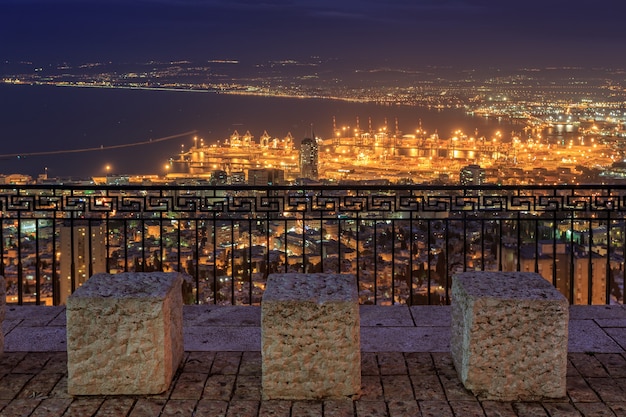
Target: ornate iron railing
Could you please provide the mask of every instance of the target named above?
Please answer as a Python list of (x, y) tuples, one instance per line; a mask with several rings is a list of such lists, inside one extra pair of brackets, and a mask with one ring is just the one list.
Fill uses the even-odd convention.
[(473, 270), (535, 271), (551, 282), (574, 304), (624, 303), (624, 265), (626, 188), (619, 186), (331, 186), (95, 186), (0, 185), (0, 273), (6, 277), (8, 303), (62, 304), (70, 293), (95, 272), (145, 271), (156, 270), (187, 272), (193, 279), (196, 303), (259, 304), (268, 273), (294, 271), (353, 272), (357, 277), (361, 302), (383, 304), (406, 303), (414, 304), (449, 303), (450, 278), (455, 272)]

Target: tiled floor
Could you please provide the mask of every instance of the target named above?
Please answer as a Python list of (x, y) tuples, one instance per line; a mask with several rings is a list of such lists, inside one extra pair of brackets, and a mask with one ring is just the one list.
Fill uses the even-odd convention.
[(167, 393), (155, 396), (73, 397), (67, 395), (66, 355), (64, 346), (65, 324), (63, 307), (8, 307), (4, 324), (5, 352), (0, 358), (0, 416), (226, 416), (230, 417), (263, 416), (307, 417), (312, 416), (460, 416), (626, 416), (626, 309), (622, 307), (572, 307), (570, 314), (569, 362), (566, 398), (542, 402), (504, 402), (482, 401), (464, 389), (456, 375), (449, 352), (449, 307), (362, 307), (362, 395), (358, 401), (261, 401), (260, 310), (256, 307), (221, 307), (185, 306), (185, 361)]

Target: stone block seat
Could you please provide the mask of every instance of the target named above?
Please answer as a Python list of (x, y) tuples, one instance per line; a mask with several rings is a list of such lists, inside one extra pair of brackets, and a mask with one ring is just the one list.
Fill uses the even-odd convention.
[(357, 286), (355, 275), (313, 273), (309, 274), (270, 274), (262, 300), (261, 317), (262, 345), (262, 397), (267, 400), (276, 399), (299, 400), (359, 398), (361, 385), (360, 324)]
[(523, 272), (465, 272), (453, 276), (451, 295), (452, 299), (451, 354), (458, 374), (465, 387), (484, 399), (507, 401), (532, 401), (550, 398), (560, 398), (566, 396), (566, 384), (569, 306), (564, 296), (539, 274)]
[(183, 274), (178, 273), (149, 272), (144, 273), (97, 274), (91, 277), (68, 298), (66, 308), (67, 324), (68, 378), (68, 393), (72, 395), (144, 395), (161, 393), (167, 390), (183, 358), (182, 299)]

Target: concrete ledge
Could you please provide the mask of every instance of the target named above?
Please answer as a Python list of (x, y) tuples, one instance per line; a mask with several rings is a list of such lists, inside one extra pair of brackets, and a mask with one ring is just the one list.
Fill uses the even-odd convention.
[(566, 396), (566, 384), (569, 306), (567, 300), (549, 283), (538, 274), (518, 272), (468, 272), (453, 276), (452, 292), (451, 354), (461, 382), (470, 390), (481, 398), (505, 401), (532, 401), (548, 398), (560, 398)]
[(360, 323), (356, 278), (352, 275), (330, 274), (271, 274), (268, 279), (262, 302), (261, 322), (262, 338), (261, 348), (262, 356), (262, 387), (264, 399), (280, 399), (299, 400), (355, 398), (359, 396), (361, 387)]
[(157, 394), (167, 390), (183, 357), (182, 300), (182, 273), (148, 273), (96, 274), (70, 296), (67, 301), (68, 393), (72, 395), (124, 395)]

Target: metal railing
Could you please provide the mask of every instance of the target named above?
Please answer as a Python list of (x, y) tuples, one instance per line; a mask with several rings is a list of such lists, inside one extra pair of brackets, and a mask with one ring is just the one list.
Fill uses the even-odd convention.
[(624, 267), (626, 188), (619, 186), (308, 186), (96, 186), (0, 185), (0, 273), (6, 277), (8, 303), (63, 304), (69, 294), (95, 272), (150, 271), (182, 271), (192, 276), (196, 303), (259, 304), (268, 274), (275, 272), (351, 272), (357, 276), (361, 304), (448, 304), (451, 278), (455, 272), (476, 270), (535, 271), (551, 282), (574, 304), (624, 304)]

